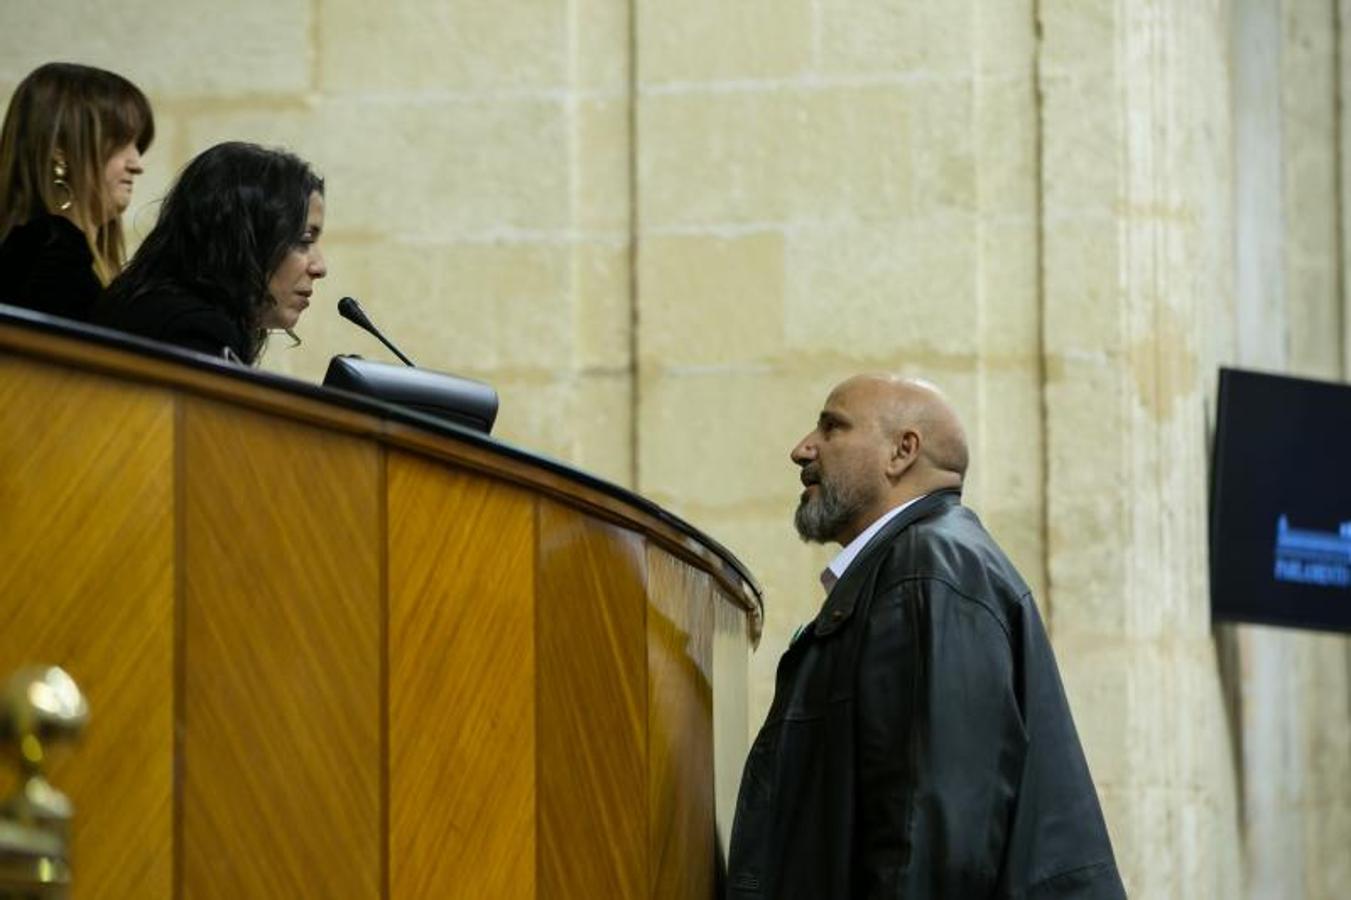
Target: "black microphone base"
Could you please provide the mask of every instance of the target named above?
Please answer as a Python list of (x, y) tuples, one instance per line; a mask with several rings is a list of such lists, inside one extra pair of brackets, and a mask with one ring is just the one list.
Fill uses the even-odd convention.
[(324, 386), (370, 397), (443, 419), (486, 434), (490, 433), (498, 412), (499, 400), (497, 393), (489, 384), (445, 373), (366, 360), (354, 355), (339, 355), (332, 358), (323, 381)]

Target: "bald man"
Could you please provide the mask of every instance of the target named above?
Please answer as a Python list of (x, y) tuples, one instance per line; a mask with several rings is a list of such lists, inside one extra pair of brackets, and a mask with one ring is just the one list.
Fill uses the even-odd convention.
[(1125, 896), (1098, 801), (1042, 623), (1027, 586), (972, 512), (959, 503), (969, 456), (963, 427), (948, 401), (928, 382), (871, 374), (850, 379), (832, 390), (814, 428), (791, 451), (804, 487), (794, 522), (803, 539), (843, 547), (820, 577), (827, 596), (818, 615), (797, 634), (779, 663), (773, 704), (746, 761), (733, 830), (727, 880), (728, 898), (954, 898), (1120, 898)]

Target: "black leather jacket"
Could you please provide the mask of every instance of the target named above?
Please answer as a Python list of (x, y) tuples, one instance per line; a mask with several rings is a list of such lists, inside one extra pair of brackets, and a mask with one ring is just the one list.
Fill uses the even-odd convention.
[(955, 490), (929, 495), (898, 515), (873, 538), (831, 591), (820, 613), (779, 661), (773, 705), (747, 759), (738, 801), (728, 865), (728, 898), (1098, 898), (1124, 898), (1108, 835), (1048, 640), (1027, 586)]

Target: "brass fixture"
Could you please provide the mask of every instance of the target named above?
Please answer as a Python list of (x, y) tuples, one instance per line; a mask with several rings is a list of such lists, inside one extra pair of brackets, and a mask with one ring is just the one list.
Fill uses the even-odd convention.
[(50, 746), (76, 738), (88, 719), (88, 704), (72, 678), (60, 667), (27, 667), (14, 672), (0, 690), (0, 745), (11, 747), (21, 775), (17, 787), (0, 805), (0, 900), (50, 900), (68, 897), (70, 878), (68, 851), (69, 826), (73, 811), (69, 798), (49, 783), (45, 775)]

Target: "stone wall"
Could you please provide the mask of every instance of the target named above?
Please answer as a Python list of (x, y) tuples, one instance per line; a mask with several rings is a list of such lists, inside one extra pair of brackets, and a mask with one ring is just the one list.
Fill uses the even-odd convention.
[(1046, 615), (1132, 897), (1334, 897), (1351, 878), (1351, 651), (1346, 640), (1236, 627), (1211, 629), (1206, 584), (1207, 437), (1218, 364), (1239, 364), (1334, 378), (1351, 376), (1351, 316), (1346, 297), (1348, 153), (1340, 96), (1351, 84), (1345, 33), (1351, 0), (772, 0), (570, 0), (355, 3), (351, 0), (129, 0), (115, 10), (72, 0), (8, 0), (0, 10), (0, 92), (41, 61), (64, 58), (109, 66), (141, 83), (155, 104), (160, 129), (129, 223), (133, 239), (153, 222), (153, 200), (192, 154), (227, 137), (290, 146), (327, 175), (329, 278), (302, 324), (303, 347), (273, 341), (265, 366), (316, 381), (333, 352), (387, 353), (330, 309), (348, 293), (420, 364), (491, 380), (503, 394), (498, 434), (635, 488), (688, 518), (736, 551), (764, 582), (769, 612), (763, 645), (751, 662), (751, 719), (767, 706), (777, 654), (819, 604), (815, 576), (831, 552), (798, 543), (789, 524), (799, 485), (787, 455), (833, 383), (864, 368), (921, 373), (947, 388), (967, 422), (975, 451), (967, 497), (1027, 576)]
[(800, 487), (787, 452), (812, 424), (830, 386), (857, 370), (898, 370), (928, 376), (948, 390), (971, 427), (975, 463), (968, 495), (1037, 589), (1044, 588), (1043, 466), (1033, 21), (1029, 3), (912, 4), (865, 4), (780, 0), (755, 8), (712, 1), (687, 4), (640, 3), (636, 18), (637, 460), (639, 488), (710, 530), (743, 554), (765, 583), (770, 606), (764, 646), (752, 662), (752, 709), (767, 708), (778, 654), (798, 625), (814, 615), (821, 599), (816, 576), (831, 552), (797, 544), (789, 521)]
[(192, 155), (223, 139), (243, 139), (288, 147), (314, 163), (326, 177), (329, 277), (301, 326), (302, 348), (274, 339), (264, 366), (318, 381), (331, 354), (348, 351), (388, 360), (387, 351), (332, 312), (338, 296), (352, 293), (406, 354), (424, 365), (490, 380), (502, 394), (501, 435), (622, 482), (632, 482), (629, 8), (618, 0), (513, 2), (508, 16), (495, 4), (398, 0), (377, 4), (329, 0), (240, 0), (226, 4), (195, 0), (132, 0), (124, 6), (91, 8), (84, 0), (7, 0), (0, 10), (0, 88), (6, 93), (35, 64), (57, 58), (103, 65), (125, 74), (146, 90), (156, 110), (158, 132), (128, 225), (134, 241), (154, 224), (153, 200)]
[[(1236, 142), (1238, 278), (1232, 317), (1218, 320), (1226, 339), (1221, 361), (1233, 365), (1332, 380), (1351, 380), (1345, 285), (1346, 163), (1341, 93), (1348, 84), (1344, 53), (1346, 10), (1327, 0), (1290, 0), (1280, 5), (1243, 0), (1234, 5)], [(1271, 628), (1226, 627), (1219, 633), (1226, 652), (1242, 784), (1245, 871), (1249, 897), (1339, 897), (1351, 879), (1351, 715), (1351, 643), (1344, 638)]]
[(1205, 393), (1216, 372), (1209, 332), (1213, 300), (1231, 293), (1229, 92), (1224, 60), (1228, 34), (1222, 8), (1190, 0), (1131, 3), (1043, 3), (1042, 93), (1044, 317), (1048, 462), (1047, 497), (1050, 621), (1056, 647), (1132, 896), (1238, 897), (1242, 885), (1234, 766), (1209, 618), (1207, 591)]

